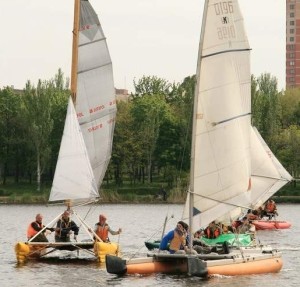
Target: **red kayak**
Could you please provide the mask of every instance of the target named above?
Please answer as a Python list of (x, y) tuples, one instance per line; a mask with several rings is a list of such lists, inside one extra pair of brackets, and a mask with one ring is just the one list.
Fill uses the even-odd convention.
[(291, 223), (287, 221), (269, 220), (255, 220), (251, 222), (255, 225), (257, 231), (258, 230), (262, 230), (279, 229), (286, 229), (290, 228), (291, 224)]

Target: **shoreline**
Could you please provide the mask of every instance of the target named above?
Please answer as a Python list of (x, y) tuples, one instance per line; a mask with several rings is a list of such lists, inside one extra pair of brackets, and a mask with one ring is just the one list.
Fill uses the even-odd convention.
[[(183, 204), (186, 202), (184, 201), (179, 201), (173, 202), (169, 200), (156, 199), (146, 200), (135, 200), (131, 201), (125, 200), (107, 200), (101, 201), (101, 199), (95, 204)], [(26, 205), (39, 204), (43, 204), (47, 205), (48, 203), (45, 199), (44, 197), (38, 198), (40, 197), (35, 197), (34, 199), (28, 200), (30, 199), (25, 200), (21, 197), (12, 199), (11, 197), (7, 196), (0, 196), (0, 204), (5, 204), (10, 205), (17, 204)], [(296, 196), (292, 195), (294, 196), (273, 196), (272, 199), (277, 203), (288, 203), (299, 204), (300, 202), (300, 196)]]

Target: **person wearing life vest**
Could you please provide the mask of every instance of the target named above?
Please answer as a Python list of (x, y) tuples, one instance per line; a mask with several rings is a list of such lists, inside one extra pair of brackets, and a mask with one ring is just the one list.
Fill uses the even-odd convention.
[(213, 222), (209, 223), (208, 227), (205, 228), (204, 233), (206, 237), (210, 239), (217, 238), (221, 233), (220, 228), (216, 225), (215, 221), (211, 221)]
[(58, 242), (70, 242), (70, 236), (74, 231), (74, 240), (76, 240), (79, 232), (79, 228), (75, 222), (70, 219), (70, 213), (67, 209), (62, 215), (61, 217), (57, 222), (56, 228), (55, 231), (55, 241)]
[[(94, 231), (100, 239), (104, 242), (110, 242), (109, 236), (109, 232), (112, 235), (117, 235), (121, 233), (122, 231), (122, 229), (120, 228), (116, 231), (112, 230), (108, 224), (106, 222), (107, 219), (105, 215), (101, 214), (99, 216), (99, 222), (96, 223)], [(97, 239), (96, 237), (95, 239)]]
[(273, 200), (269, 199), (266, 203), (264, 209), (264, 214), (265, 216), (269, 216), (269, 218), (270, 220), (273, 216), (278, 215), (277, 210), (277, 208), (275, 202)]
[(160, 244), (159, 249), (162, 250), (168, 250), (172, 254), (176, 253), (176, 254), (180, 253), (184, 253), (187, 249), (186, 243), (187, 239), (187, 232), (188, 226), (185, 222), (181, 221), (179, 221), (176, 226), (174, 230), (169, 231), (163, 238)]
[[(33, 242), (48, 242), (48, 238), (47, 240), (45, 233), (47, 229), (48, 230), (52, 232), (56, 229), (52, 228), (43, 228), (45, 227), (42, 222), (43, 218), (42, 213), (41, 215), (40, 213), (36, 215), (35, 221), (29, 224), (27, 230), (27, 239)], [(44, 229), (42, 232), (40, 231), (43, 229)], [(31, 240), (29, 239), (34, 238)]]

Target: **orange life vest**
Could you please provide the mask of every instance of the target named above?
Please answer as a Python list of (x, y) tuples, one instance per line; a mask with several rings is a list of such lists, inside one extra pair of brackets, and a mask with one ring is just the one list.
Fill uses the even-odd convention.
[(211, 227), (210, 229), (209, 227), (205, 229), (205, 231), (206, 237), (211, 239), (212, 238), (216, 238), (220, 235), (220, 231), (219, 228), (215, 228), (214, 232), (213, 230), (212, 232)]
[(174, 236), (170, 243), (169, 249), (172, 250), (177, 251), (179, 250), (181, 246), (185, 246), (186, 242), (185, 235), (183, 234), (184, 235), (179, 235), (175, 230), (174, 232)]
[(107, 224), (106, 224), (103, 226), (102, 226), (99, 224), (97, 224), (97, 230), (96, 228), (95, 232), (100, 239), (105, 242), (109, 241), (108, 234), (109, 228)]
[(274, 202), (268, 202), (266, 205), (265, 210), (268, 212), (273, 213), (275, 211), (276, 207)]
[(34, 222), (30, 223), (27, 229), (27, 238), (29, 239), (36, 235), (39, 232), (37, 231), (32, 227), (32, 223), (36, 223), (40, 228), (43, 228), (43, 224), (37, 222)]

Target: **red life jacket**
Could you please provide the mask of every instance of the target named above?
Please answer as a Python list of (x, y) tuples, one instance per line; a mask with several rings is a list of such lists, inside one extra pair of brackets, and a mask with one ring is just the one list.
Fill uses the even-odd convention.
[(214, 232), (213, 230), (212, 232), (211, 228), (207, 227), (205, 230), (205, 235), (206, 233), (207, 238), (216, 238), (220, 235), (220, 231), (219, 228), (215, 228)]

